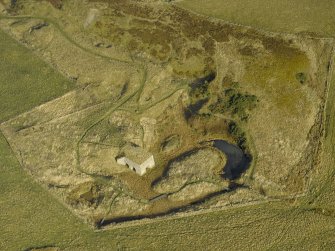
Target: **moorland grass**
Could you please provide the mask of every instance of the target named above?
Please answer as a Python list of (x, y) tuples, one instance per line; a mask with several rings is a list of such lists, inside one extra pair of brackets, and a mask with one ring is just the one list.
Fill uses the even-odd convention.
[(64, 94), (75, 87), (75, 84), (67, 79), (46, 63), (22, 45), (17, 42), (4, 32), (0, 30), (0, 115), (0, 123), (10, 118)]
[(270, 0), (266, 1), (260, 0), (247, 1), (243, 0), (227, 0), (223, 1), (219, 0), (185, 0), (177, 2), (177, 5), (204, 15), (222, 19), (230, 22), (270, 31), (283, 32), (287, 33), (306, 32), (314, 36), (335, 37), (335, 20), (334, 16), (335, 2), (331, 0), (314, 1), (312, 0), (301, 0), (297, 1), (287, 0)]

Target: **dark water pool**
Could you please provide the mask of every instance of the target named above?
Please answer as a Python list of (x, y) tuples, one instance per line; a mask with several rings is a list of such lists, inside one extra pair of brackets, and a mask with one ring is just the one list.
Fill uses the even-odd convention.
[(243, 150), (237, 146), (228, 142), (224, 140), (213, 140), (213, 146), (223, 152), (227, 157), (227, 162), (225, 166), (224, 167), (224, 172), (223, 177), (228, 179), (233, 180), (240, 177), (248, 168), (251, 162), (251, 156), (245, 154)]

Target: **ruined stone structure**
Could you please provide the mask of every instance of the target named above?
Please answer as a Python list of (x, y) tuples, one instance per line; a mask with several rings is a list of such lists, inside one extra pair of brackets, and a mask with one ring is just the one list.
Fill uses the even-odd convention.
[(138, 146), (131, 145), (127, 145), (122, 149), (121, 153), (116, 159), (117, 163), (121, 165), (128, 165), (129, 168), (134, 171), (141, 176), (145, 174), (147, 170), (147, 168), (153, 168), (155, 165), (155, 163), (153, 155), (142, 148)]

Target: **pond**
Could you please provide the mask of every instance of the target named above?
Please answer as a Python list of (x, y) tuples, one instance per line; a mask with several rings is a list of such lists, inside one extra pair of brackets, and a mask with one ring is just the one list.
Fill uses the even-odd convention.
[(226, 155), (227, 159), (226, 165), (224, 167), (224, 172), (223, 177), (232, 180), (239, 178), (248, 168), (251, 162), (251, 157), (245, 153), (244, 152), (241, 148), (224, 140), (213, 140), (213, 146), (221, 151)]

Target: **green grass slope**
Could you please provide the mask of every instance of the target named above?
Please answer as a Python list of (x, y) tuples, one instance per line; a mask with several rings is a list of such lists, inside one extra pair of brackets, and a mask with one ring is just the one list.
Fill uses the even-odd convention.
[(18, 43), (4, 32), (0, 30), (0, 113), (0, 123), (12, 117), (50, 100), (60, 96), (74, 88), (74, 84), (61, 75), (22, 45)]
[(254, 0), (250, 1), (240, 0), (183, 0), (176, 3), (182, 7), (196, 12), (202, 14), (222, 19), (231, 22), (271, 31), (291, 33), (304, 32), (312, 32), (322, 36), (331, 37), (335, 36), (335, 16), (333, 15), (335, 8), (335, 1), (329, 0), (322, 0), (318, 1), (308, 0), (301, 0), (297, 1), (287, 0), (269, 0), (265, 1), (261, 0)]
[(0, 230), (0, 250), (22, 250), (38, 242), (38, 246), (50, 245), (55, 243), (60, 244), (75, 238), (79, 230), (85, 230), (85, 225), (79, 221), (67, 210), (53, 198), (38, 184), (34, 182), (30, 176), (26, 174), (19, 164), (2, 134), (1, 133), (0, 138), (0, 211), (1, 211), (0, 218), (1, 225)]

